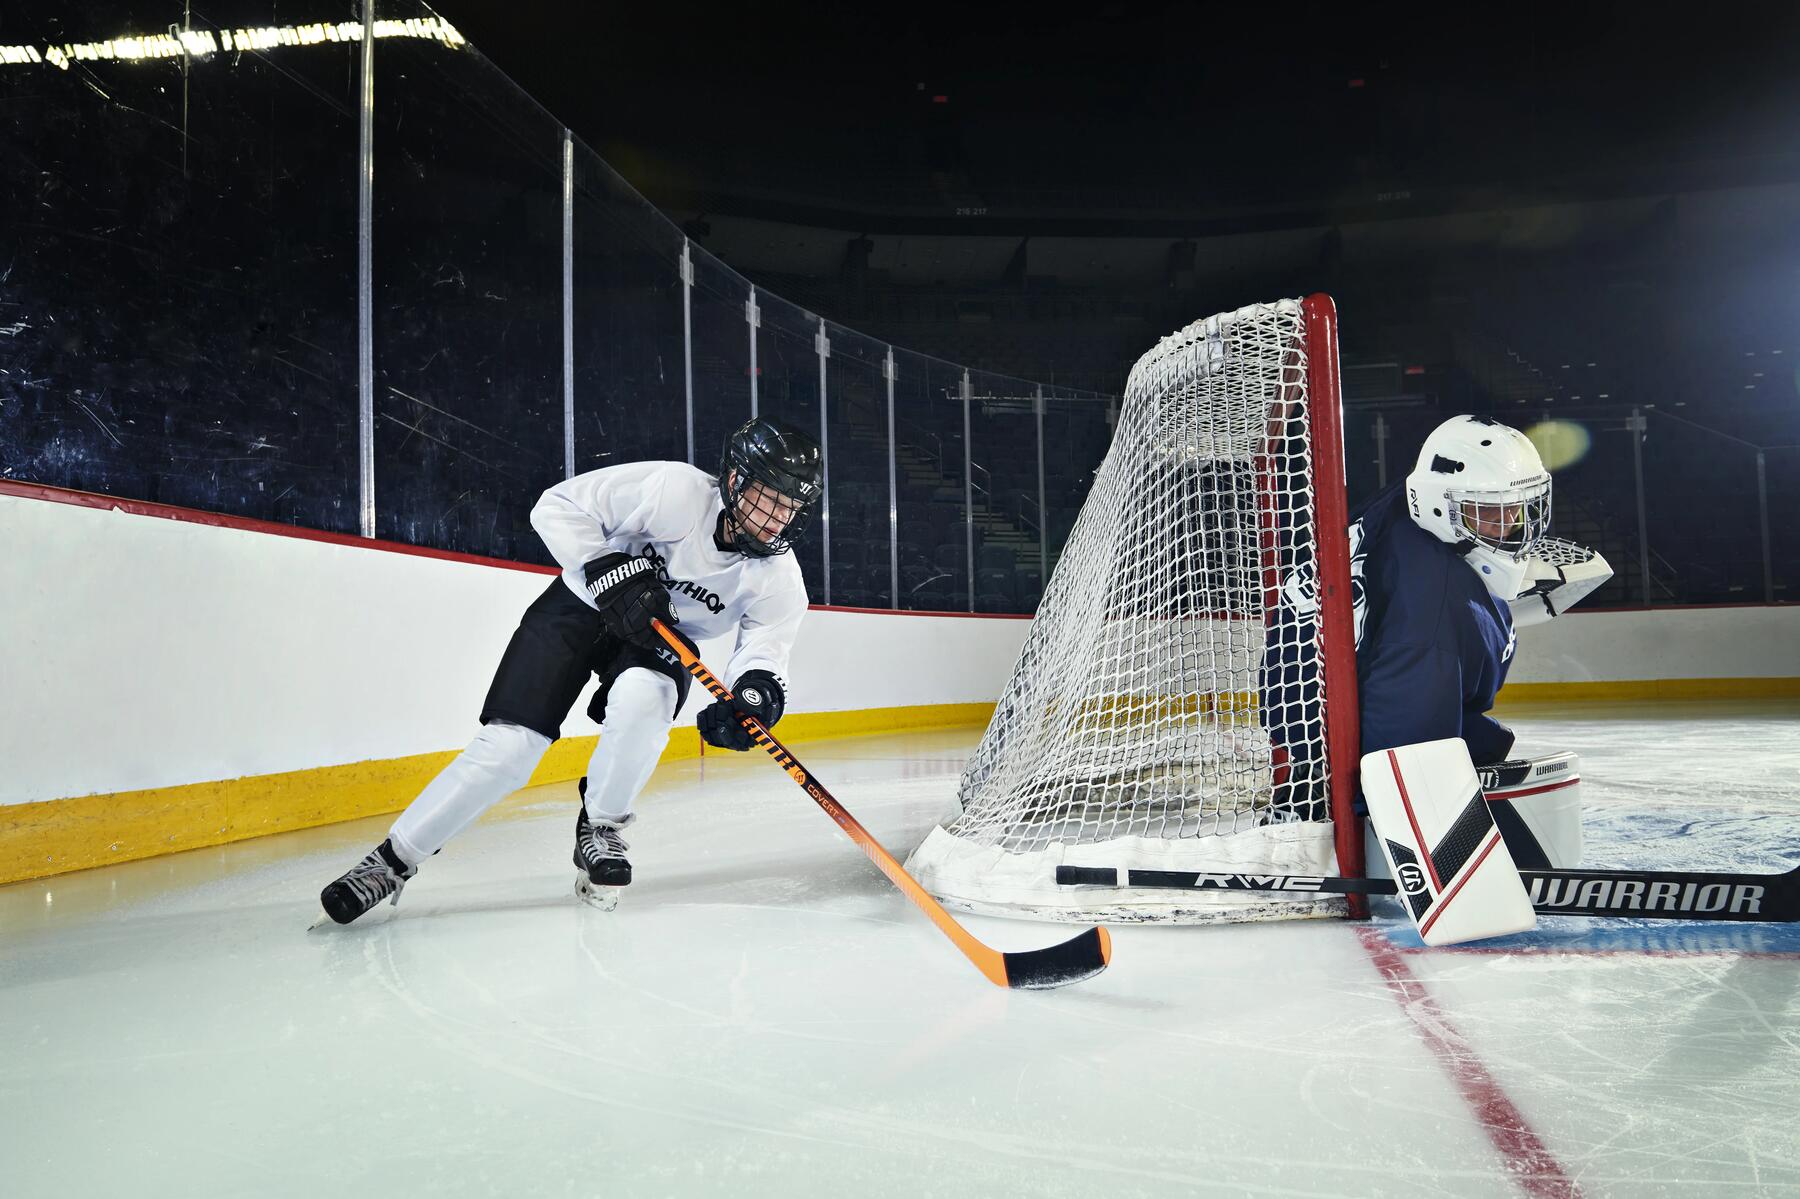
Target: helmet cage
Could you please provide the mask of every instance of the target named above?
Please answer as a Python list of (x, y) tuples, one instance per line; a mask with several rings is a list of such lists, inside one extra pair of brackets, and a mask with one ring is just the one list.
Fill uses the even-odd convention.
[[(1552, 509), (1551, 500), (1552, 483), (1548, 474), (1518, 486), (1501, 490), (1484, 489), (1480, 490), (1448, 489), (1443, 493), (1451, 526), (1459, 540), (1483, 547), (1513, 561), (1521, 561), (1541, 539), (1548, 535)], [(1484, 532), (1478, 523), (1478, 509), (1517, 510), (1517, 515), (1500, 534)]]
[[(782, 485), (783, 480), (757, 477), (745, 464), (735, 460), (735, 456), (728, 454), (721, 467), (720, 489), (724, 504), (726, 529), (735, 551), (753, 557), (772, 557), (790, 551), (809, 526), (815, 498), (806, 498), (799, 486), (790, 491)], [(792, 507), (791, 515), (780, 532), (766, 539), (759, 537), (741, 523), (741, 513), (747, 502), (769, 515), (776, 510), (764, 499), (768, 495), (778, 495)], [(748, 502), (746, 498), (752, 483), (760, 484), (759, 495)]]

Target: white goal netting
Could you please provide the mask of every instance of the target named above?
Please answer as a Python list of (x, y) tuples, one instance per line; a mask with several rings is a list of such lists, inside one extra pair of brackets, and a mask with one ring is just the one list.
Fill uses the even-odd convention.
[(946, 904), (970, 911), (1067, 919), (1216, 920), (1341, 913), (1341, 901), (1270, 893), (1061, 887), (1054, 882), (1056, 865), (1256, 874), (1329, 874), (1333, 861), (1315, 579), (1313, 435), (1307, 354), (1336, 350), (1308, 346), (1302, 302), (1282, 301), (1207, 318), (1163, 339), (1132, 370), (1114, 438), (1043, 598), (1013, 675), (960, 782), (957, 809), (912, 855), (907, 869)]

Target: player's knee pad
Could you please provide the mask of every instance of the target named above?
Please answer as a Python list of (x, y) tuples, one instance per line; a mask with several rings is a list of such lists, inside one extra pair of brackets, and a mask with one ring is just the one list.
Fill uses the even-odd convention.
[(1560, 869), (1578, 866), (1583, 848), (1582, 840), (1579, 757), (1572, 751), (1501, 762), (1478, 770), (1487, 802), (1516, 865), (1522, 869)]
[(617, 733), (626, 729), (652, 729), (665, 732), (672, 720), (680, 698), (675, 681), (657, 672), (642, 668), (632, 668), (619, 672), (608, 688), (601, 723), (602, 731)]
[(516, 724), (495, 720), (484, 725), (462, 754), (466, 761), (505, 787), (510, 792), (526, 785), (537, 763), (551, 744), (551, 740), (540, 733)]

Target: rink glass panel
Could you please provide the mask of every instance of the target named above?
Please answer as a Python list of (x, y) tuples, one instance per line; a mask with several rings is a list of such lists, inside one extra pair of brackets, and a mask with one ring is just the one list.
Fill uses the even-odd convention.
[[(821, 436), (819, 393), (819, 359), (816, 344), (819, 320), (815, 315), (776, 296), (760, 291), (756, 292), (761, 319), (757, 334), (758, 415), (793, 426), (815, 439)], [(800, 564), (811, 602), (824, 602), (826, 591), (823, 563), (824, 524), (822, 504), (814, 512), (794, 551)]]
[[(0, 68), (0, 298), (0, 476), (341, 532), (357, 529), (356, 247), (357, 65), (353, 47), (322, 44), (274, 61), (257, 54), (218, 54), (190, 60), (185, 78), (182, 60), (76, 61), (63, 71), (44, 63)], [(101, 3), (16, 14), (9, 41), (55, 44), (169, 28), (168, 6)], [(236, 3), (210, 16), (245, 26), (275, 23), (277, 7)]]
[(726, 437), (752, 416), (749, 353), (749, 331), (745, 310), (750, 288), (749, 282), (698, 246), (690, 245), (694, 281), (691, 291), (692, 352), (696, 464), (709, 471), (716, 471)]
[(1108, 401), (1077, 397), (1080, 393), (1046, 387), (1044, 448), (1045, 472), (1046, 532), (1051, 575), (1070, 534), (1112, 438)]
[(1800, 598), (1800, 523), (1793, 515), (1800, 512), (1800, 445), (1767, 451), (1766, 466), (1774, 593), (1776, 601), (1792, 602)]
[(968, 510), (965, 498), (962, 369), (954, 364), (895, 348), (896, 437), (900, 594), (896, 607), (903, 610), (966, 611), (969, 607), (966, 547)]
[[(680, 257), (683, 240), (678, 230), (587, 148), (574, 145), (573, 288), (575, 467), (577, 472), (642, 460), (686, 461), (687, 423)], [(696, 446), (696, 462), (709, 471), (716, 460), (716, 447)]]
[[(374, 310), (377, 534), (403, 542), (532, 562), (550, 561), (527, 516), (543, 490), (563, 477), (561, 127), (476, 51), (432, 42), (394, 39), (378, 43), (375, 100)], [(424, 8), (391, 4), (377, 9), (383, 19), (427, 15)]]
[[(1754, 450), (1732, 439), (1651, 411), (1643, 443), (1646, 518), (1653, 542), (1652, 602), (1692, 604), (1760, 602), (1764, 599), (1764, 569)], [(1772, 517), (1785, 510), (1771, 508)]]
[(892, 607), (891, 532), (889, 516), (889, 449), (886, 381), (881, 372), (888, 345), (841, 326), (828, 323), (827, 404), (829, 414), (831, 602), (840, 606)]
[(1042, 589), (1040, 557), (1042, 524), (1038, 504), (1036, 383), (982, 371), (971, 371), (970, 433), (975, 529), (976, 611), (986, 613), (1032, 612)]
[[(1347, 501), (1350, 508), (1354, 509), (1377, 493), (1382, 485), (1378, 461), (1377, 413), (1369, 409), (1347, 408), (1342, 413)], [(1393, 444), (1391, 439), (1388, 444), (1390, 455), (1387, 465), (1387, 477), (1390, 481), (1397, 477), (1392, 456)], [(1403, 467), (1397, 475), (1406, 474)]]
[[(1639, 566), (1641, 560), (1632, 451), (1633, 434), (1617, 419), (1584, 422), (1591, 432), (1590, 446), (1579, 459), (1553, 470), (1552, 534), (1595, 549), (1607, 559), (1615, 574), (1609, 581), (1582, 601), (1583, 608), (1645, 603)], [(1659, 547), (1659, 532), (1653, 525), (1648, 529), (1653, 564)], [(1421, 436), (1409, 444), (1406, 469), (1410, 469)], [(1527, 429), (1541, 418), (1534, 414), (1512, 423)], [(1669, 602), (1666, 593), (1653, 584), (1652, 592), (1660, 603)]]

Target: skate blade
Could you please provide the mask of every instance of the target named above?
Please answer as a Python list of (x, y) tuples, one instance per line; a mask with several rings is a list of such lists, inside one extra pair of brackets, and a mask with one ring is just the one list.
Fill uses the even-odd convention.
[(317, 917), (307, 927), (308, 934), (323, 926), (335, 923), (325, 911), (321, 908), (318, 913)]
[(602, 911), (613, 911), (618, 905), (622, 887), (603, 886), (595, 885), (587, 877), (578, 875), (576, 882), (575, 893), (584, 903)]

